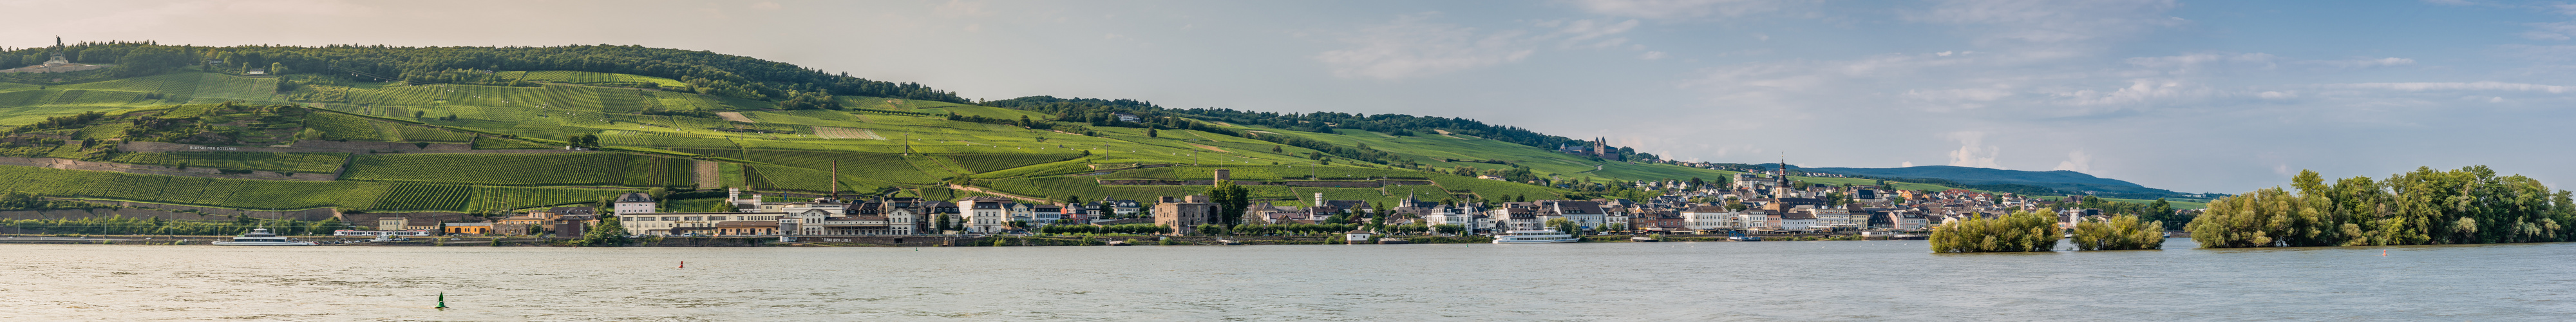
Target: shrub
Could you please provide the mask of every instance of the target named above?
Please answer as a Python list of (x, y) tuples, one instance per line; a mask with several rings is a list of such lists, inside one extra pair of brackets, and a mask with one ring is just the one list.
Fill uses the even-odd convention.
[(2061, 236), (2054, 226), (2056, 222), (2051, 215), (2044, 212), (2018, 211), (2000, 218), (1974, 218), (1935, 227), (1929, 239), (1932, 250), (1937, 253), (2002, 252), (2024, 252), (2051, 251)]
[(2121, 250), (2160, 249), (2165, 239), (2161, 230), (2162, 222), (2143, 222), (2139, 217), (2123, 215), (2104, 221), (2084, 221), (2077, 224), (2074, 230), (2074, 244), (2081, 250), (2089, 251), (2096, 250)]

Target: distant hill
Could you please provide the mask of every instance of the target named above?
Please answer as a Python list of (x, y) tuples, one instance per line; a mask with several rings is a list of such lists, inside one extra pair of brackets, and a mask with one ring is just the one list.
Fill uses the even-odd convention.
[[(2199, 198), (2204, 196), (2148, 187), (2121, 180), (2098, 177), (2079, 172), (2062, 170), (2050, 171), (2028, 171), (1952, 166), (1921, 166), (1897, 168), (1842, 168), (1836, 167), (1814, 168), (1799, 167), (1792, 165), (1792, 169), (1809, 172), (1884, 178), (1940, 179), (1967, 185), (2023, 185), (2055, 189), (2068, 194), (2089, 194), (2108, 197), (2139, 199), (2170, 198)], [(1771, 167), (1777, 164), (1763, 164), (1758, 167)]]

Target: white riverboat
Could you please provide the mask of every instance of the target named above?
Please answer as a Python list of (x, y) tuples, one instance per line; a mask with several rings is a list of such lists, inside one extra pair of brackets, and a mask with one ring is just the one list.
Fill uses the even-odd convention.
[(1514, 230), (1494, 235), (1492, 243), (1499, 244), (1542, 243), (1571, 243), (1579, 241), (1574, 235), (1567, 233), (1551, 230)]
[(212, 242), (213, 245), (232, 246), (318, 246), (318, 243), (309, 241), (298, 241), (279, 236), (263, 228), (258, 228), (234, 238), (230, 241), (220, 241)]

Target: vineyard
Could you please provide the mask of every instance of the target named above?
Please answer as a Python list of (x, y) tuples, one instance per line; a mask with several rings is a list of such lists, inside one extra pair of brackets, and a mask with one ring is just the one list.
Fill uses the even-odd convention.
[(900, 155), (892, 154), (803, 151), (768, 150), (708, 149), (673, 149), (681, 152), (701, 154), (746, 160), (828, 172), (833, 169), (833, 161), (839, 161), (839, 172), (845, 176), (865, 178), (905, 184), (937, 184), (943, 177), (919, 170), (908, 160)]
[(66, 170), (13, 166), (0, 166), (0, 176), (11, 180), (0, 180), (0, 190), (15, 191), (57, 197), (92, 198), (261, 210), (294, 210), (336, 206), (357, 209), (372, 204), (386, 192), (384, 185), (371, 183), (248, 180), (146, 175), (111, 172)]
[(348, 153), (292, 153), (270, 152), (151, 152), (147, 153), (121, 153), (107, 161), (118, 163), (186, 167), (268, 171), (294, 173), (336, 173), (348, 159)]
[(539, 154), (415, 154), (367, 155), (356, 157), (342, 178), (349, 180), (439, 183), (514, 186), (613, 186), (646, 187), (662, 186), (685, 187), (694, 183), (693, 160), (645, 156), (619, 153), (543, 153)]
[(516, 140), (484, 137), (477, 137), (472, 139), (471, 145), (473, 149), (482, 150), (528, 150), (559, 149), (563, 147), (559, 146), (553, 146), (543, 145)]
[(389, 134), (378, 122), (360, 117), (335, 113), (322, 112), (320, 113), (310, 113), (304, 122), (310, 130), (319, 136), (314, 139), (335, 140), (382, 141), (384, 142), (398, 141), (397, 134)]
[(1067, 160), (1079, 157), (1081, 155), (1065, 154), (1046, 155), (1040, 154), (1008, 154), (990, 155), (957, 154), (944, 156), (960, 166), (973, 173), (979, 173), (990, 172), (1031, 165)]
[[(832, 192), (831, 174), (827, 171), (781, 166), (757, 165), (748, 165), (743, 167), (743, 175), (749, 188), (759, 191), (792, 191), (812, 193), (827, 193)], [(848, 194), (867, 194), (884, 189), (897, 187), (897, 185), (883, 181), (843, 174), (840, 178), (839, 193)]]
[(387, 193), (370, 207), (374, 211), (462, 211), (472, 196), (468, 193), (471, 188), (464, 186), (420, 184), (392, 184)]

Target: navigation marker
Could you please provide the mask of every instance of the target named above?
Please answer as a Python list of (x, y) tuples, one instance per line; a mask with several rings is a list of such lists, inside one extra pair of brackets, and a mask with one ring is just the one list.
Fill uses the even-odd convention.
[(444, 296), (443, 292), (439, 293), (437, 306), (433, 308), (444, 311), (447, 307), (444, 303)]

